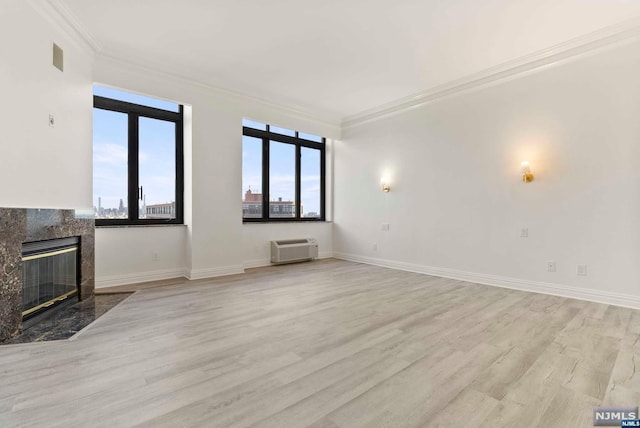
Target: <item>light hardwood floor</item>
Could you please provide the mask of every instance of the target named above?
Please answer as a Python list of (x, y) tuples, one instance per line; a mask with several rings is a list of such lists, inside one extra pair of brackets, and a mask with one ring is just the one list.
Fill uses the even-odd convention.
[(591, 427), (592, 409), (599, 405), (636, 405), (640, 403), (640, 312), (624, 308), (492, 287), (335, 260), (326, 260), (310, 263), (260, 269), (236, 277), (144, 289), (134, 294), (71, 340), (38, 344), (0, 346), (0, 427), (316, 427), (563, 427)]

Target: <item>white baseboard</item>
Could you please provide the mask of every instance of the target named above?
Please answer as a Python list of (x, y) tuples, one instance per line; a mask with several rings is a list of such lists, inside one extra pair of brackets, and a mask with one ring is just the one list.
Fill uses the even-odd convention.
[(103, 288), (169, 279), (178, 278), (185, 278), (189, 280), (197, 280), (235, 274), (244, 273), (244, 266), (236, 265), (223, 267), (187, 270), (180, 268), (153, 271), (111, 276), (99, 278), (96, 278), (96, 288)]
[(254, 259), (252, 260), (247, 260), (243, 262), (243, 266), (245, 270), (246, 269), (261, 267), (270, 265), (270, 259)]
[[(248, 260), (243, 263), (244, 268), (247, 269), (267, 266), (271, 266), (271, 262), (268, 258), (266, 259), (258, 259)], [(333, 257), (333, 252), (329, 251), (319, 252), (318, 259), (324, 259)]]
[(196, 280), (216, 277), (244, 273), (244, 267), (241, 265), (233, 265), (231, 266), (226, 266), (213, 268), (195, 269), (190, 270), (185, 273), (185, 277), (190, 280)]
[(322, 259), (331, 258), (335, 255), (334, 254), (332, 251), (321, 251), (320, 253), (319, 251), (319, 255), (318, 259)]
[[(108, 276), (96, 278), (95, 284), (96, 288), (105, 288), (146, 282), (163, 280), (183, 277), (189, 280), (196, 280), (244, 273), (247, 268), (267, 266), (271, 264), (269, 259), (258, 259), (246, 261), (241, 265), (236, 265), (212, 268), (187, 270), (180, 268), (135, 273), (129, 274)], [(320, 259), (333, 257), (333, 252), (320, 252), (318, 258)]]
[(483, 274), (461, 271), (450, 269), (374, 258), (346, 253), (336, 252), (332, 255), (336, 258), (351, 261), (400, 270), (453, 279), (517, 290), (540, 293), (624, 307), (640, 309), (640, 296), (629, 295), (598, 290), (594, 290), (564, 285), (548, 283)]
[(184, 269), (180, 268), (176, 268), (170, 269), (152, 271), (129, 274), (100, 277), (96, 278), (95, 283), (95, 288), (103, 288), (140, 283), (154, 281), (170, 279), (174, 278), (185, 277)]

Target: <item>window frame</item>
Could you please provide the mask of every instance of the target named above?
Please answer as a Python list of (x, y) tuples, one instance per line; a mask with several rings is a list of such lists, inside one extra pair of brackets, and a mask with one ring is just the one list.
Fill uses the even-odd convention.
[[(262, 217), (246, 217), (242, 216), (243, 223), (311, 222), (326, 222), (325, 210), (326, 204), (326, 138), (322, 136), (322, 142), (317, 142), (299, 137), (299, 132), (295, 130), (295, 136), (291, 136), (270, 132), (270, 125), (266, 123), (266, 131), (244, 126), (242, 135), (262, 140)], [(294, 145), (295, 149), (295, 217), (275, 218), (269, 217), (270, 171), (270, 141)], [(320, 208), (319, 217), (301, 217), (301, 147), (320, 150)]]
[[(94, 108), (127, 114), (128, 122), (128, 137), (127, 141), (128, 155), (127, 181), (128, 185), (127, 199), (128, 219), (95, 219), (95, 226), (116, 226), (184, 224), (184, 158), (183, 105), (179, 105), (179, 111), (175, 112), (100, 96), (94, 94)], [(176, 166), (175, 189), (176, 193), (175, 197), (176, 211), (174, 219), (140, 219), (138, 206), (139, 200), (139, 122), (139, 117), (161, 120), (175, 123), (175, 156)]]

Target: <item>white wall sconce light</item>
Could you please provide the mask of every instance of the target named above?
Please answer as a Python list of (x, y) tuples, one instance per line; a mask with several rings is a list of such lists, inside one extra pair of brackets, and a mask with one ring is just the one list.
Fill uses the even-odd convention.
[(388, 177), (384, 176), (384, 178), (383, 176), (380, 183), (381, 185), (382, 191), (386, 193), (390, 191), (390, 181)]
[(531, 172), (529, 161), (523, 161), (521, 164), (522, 182), (527, 183), (533, 181), (534, 177), (534, 176)]

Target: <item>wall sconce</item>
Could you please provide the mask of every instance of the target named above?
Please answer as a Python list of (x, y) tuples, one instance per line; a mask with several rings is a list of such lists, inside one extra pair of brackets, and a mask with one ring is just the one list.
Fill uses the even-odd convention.
[(390, 186), (388, 177), (383, 177), (381, 180), (380, 184), (381, 184), (382, 191), (385, 192), (385, 193), (390, 191)]
[(522, 181), (526, 183), (533, 181), (534, 177), (534, 176), (531, 172), (529, 161), (523, 161), (521, 164)]

